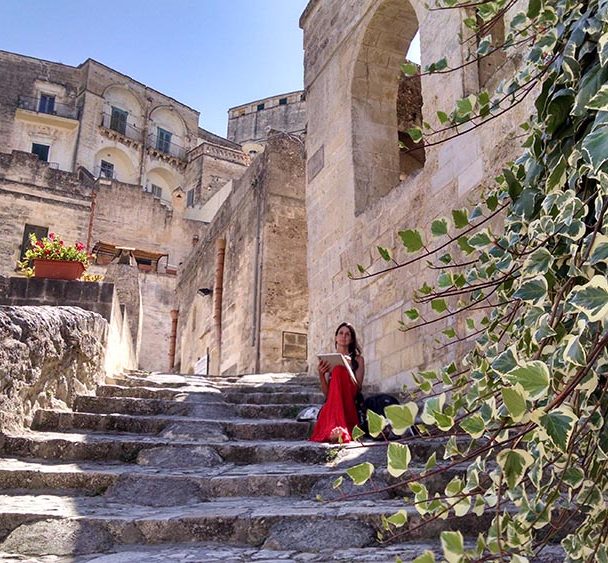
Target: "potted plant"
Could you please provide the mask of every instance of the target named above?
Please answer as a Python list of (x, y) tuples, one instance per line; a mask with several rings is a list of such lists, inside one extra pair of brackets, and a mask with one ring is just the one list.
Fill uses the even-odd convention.
[(62, 239), (54, 233), (49, 233), (48, 237), (38, 238), (32, 232), (29, 236), (30, 242), (30, 248), (26, 250), (24, 260), (18, 264), (23, 272), (28, 276), (57, 279), (74, 280), (80, 278), (89, 265), (91, 257), (85, 249), (85, 245), (78, 241), (73, 245), (66, 245)]

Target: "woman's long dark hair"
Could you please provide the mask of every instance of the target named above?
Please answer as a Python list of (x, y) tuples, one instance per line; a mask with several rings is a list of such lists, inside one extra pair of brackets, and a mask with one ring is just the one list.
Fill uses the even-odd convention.
[(351, 336), (351, 341), (349, 345), (349, 354), (351, 358), (351, 362), (352, 368), (355, 373), (358, 368), (358, 363), (356, 359), (356, 355), (361, 355), (361, 349), (358, 343), (355, 329), (350, 323), (346, 322), (342, 322), (337, 328), (335, 332), (335, 337), (337, 337), (338, 332), (342, 327), (346, 327), (349, 329)]

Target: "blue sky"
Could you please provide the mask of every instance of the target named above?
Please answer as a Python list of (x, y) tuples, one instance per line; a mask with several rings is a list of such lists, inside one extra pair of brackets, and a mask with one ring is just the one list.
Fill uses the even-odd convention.
[(76, 65), (91, 57), (200, 111), (200, 126), (225, 136), (228, 108), (261, 98), (302, 88), (302, 34), (297, 22), (309, 0), (121, 0), (56, 0), (52, 3), (41, 0), (0, 0), (0, 49), (72, 65)]

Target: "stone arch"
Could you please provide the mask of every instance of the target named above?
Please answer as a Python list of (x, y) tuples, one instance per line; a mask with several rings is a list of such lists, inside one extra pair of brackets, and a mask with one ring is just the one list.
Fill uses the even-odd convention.
[(156, 126), (162, 127), (170, 132), (179, 139), (184, 140), (188, 133), (188, 128), (185, 121), (178, 111), (171, 106), (163, 105), (161, 106), (156, 106), (150, 113), (150, 118)]
[(136, 184), (138, 183), (137, 165), (131, 159), (127, 153), (116, 147), (104, 147), (97, 152), (95, 158), (95, 176), (103, 176), (102, 167), (102, 161), (112, 164), (114, 173), (113, 178), (125, 183)]
[(152, 185), (160, 187), (162, 191), (160, 198), (162, 200), (169, 203), (172, 201), (172, 194), (178, 185), (178, 179), (175, 174), (163, 167), (157, 167), (148, 171), (146, 175), (146, 189), (152, 193)]
[[(411, 121), (421, 116), (422, 100), (418, 85), (418, 95), (414, 95), (416, 86), (403, 86), (400, 69), (411, 42), (418, 30), (418, 21), (414, 8), (405, 0), (383, 0), (370, 18), (362, 37), (354, 64), (351, 87), (351, 103), (354, 181), (355, 185), (355, 213), (359, 214), (398, 185), (401, 179), (420, 168), (424, 160), (405, 158), (399, 148), (399, 140), (407, 142), (401, 130)], [(415, 107), (408, 107), (407, 100), (414, 100)]]
[(129, 116), (128, 121), (130, 125), (143, 130), (144, 113), (143, 109), (144, 105), (137, 95), (131, 91), (128, 87), (117, 84), (112, 84), (105, 89), (103, 93), (104, 105), (104, 114), (111, 114), (112, 106), (128, 112)]

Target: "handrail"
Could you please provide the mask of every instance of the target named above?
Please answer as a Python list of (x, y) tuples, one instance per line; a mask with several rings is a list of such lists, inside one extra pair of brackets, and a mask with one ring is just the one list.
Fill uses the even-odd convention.
[(184, 147), (175, 143), (167, 141), (166, 139), (159, 137), (157, 133), (151, 133), (148, 137), (148, 147), (168, 155), (173, 156), (182, 160), (186, 160), (186, 151)]
[(109, 130), (117, 132), (127, 138), (134, 140), (138, 142), (142, 142), (143, 136), (142, 131), (135, 126), (126, 122), (122, 122), (117, 119), (112, 119), (112, 115), (104, 112), (102, 115), (102, 119), (101, 126)]

